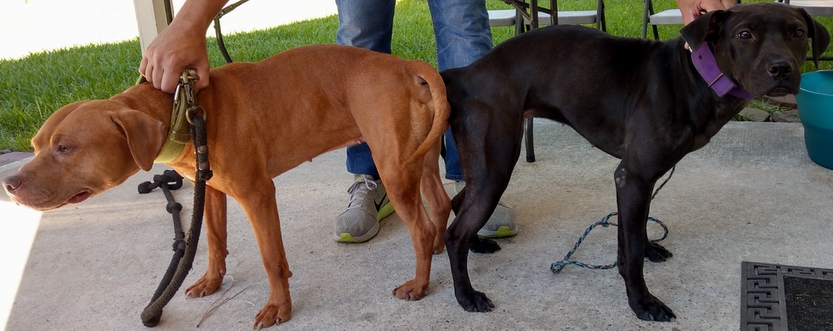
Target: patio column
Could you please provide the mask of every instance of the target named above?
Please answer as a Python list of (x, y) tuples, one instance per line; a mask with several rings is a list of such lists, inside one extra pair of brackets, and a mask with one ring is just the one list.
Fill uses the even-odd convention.
[(152, 40), (167, 26), (167, 21), (165, 7), (165, 0), (133, 0), (134, 4), (138, 27), (139, 31), (140, 45), (143, 53)]

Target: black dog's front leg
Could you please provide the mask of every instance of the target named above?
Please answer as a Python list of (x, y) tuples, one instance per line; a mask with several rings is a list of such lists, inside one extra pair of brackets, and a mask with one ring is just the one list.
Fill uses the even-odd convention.
[(670, 308), (650, 293), (644, 279), (643, 268), (646, 249), (650, 249), (645, 230), (650, 202), (650, 195), (655, 180), (646, 179), (635, 172), (620, 164), (615, 173), (615, 179), (617, 191), (617, 202), (619, 213), (620, 225), (618, 229), (618, 255), (617, 264), (619, 271), (625, 282), (629, 305), (637, 316), (641, 320), (662, 321), (668, 321), (676, 317)]

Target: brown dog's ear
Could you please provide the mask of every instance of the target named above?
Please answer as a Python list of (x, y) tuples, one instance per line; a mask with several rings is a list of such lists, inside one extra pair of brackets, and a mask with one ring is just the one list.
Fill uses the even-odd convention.
[(812, 56), (816, 69), (818, 69), (818, 62), (821, 55), (827, 48), (830, 42), (830, 38), (828, 32), (825, 27), (815, 20), (802, 8), (798, 8), (805, 20), (808, 27), (808, 37), (812, 39)]
[(689, 45), (692, 50), (696, 50), (705, 42), (711, 42), (716, 41), (722, 28), (724, 20), (730, 15), (730, 11), (717, 10), (705, 14), (699, 17), (681, 29), (680, 31), (683, 38)]
[(123, 109), (116, 112), (112, 119), (122, 130), (125, 134), (130, 150), (135, 162), (142, 170), (147, 171), (151, 169), (154, 160), (161, 149), (166, 136), (166, 128), (164, 124), (148, 115), (139, 111), (131, 109)]

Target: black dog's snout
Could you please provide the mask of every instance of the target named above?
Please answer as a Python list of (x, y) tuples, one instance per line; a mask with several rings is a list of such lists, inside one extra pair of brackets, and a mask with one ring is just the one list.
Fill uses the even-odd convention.
[(768, 73), (774, 78), (785, 78), (791, 74), (793, 69), (790, 64), (784, 61), (780, 61), (776, 62), (773, 62), (768, 69)]

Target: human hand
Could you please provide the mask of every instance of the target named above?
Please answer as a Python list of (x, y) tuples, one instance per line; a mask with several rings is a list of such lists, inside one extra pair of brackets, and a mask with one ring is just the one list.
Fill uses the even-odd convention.
[(212, 20), (223, 7), (228, 0), (186, 0), (170, 25), (159, 34), (150, 44), (145, 51), (138, 70), (156, 88), (172, 94), (178, 83), (181, 73), (186, 69), (193, 69), (200, 79), (195, 83), (195, 89), (199, 90), (208, 86), (209, 82), (209, 64), (206, 46), (205, 35), (207, 29)]
[(195, 84), (195, 89), (200, 90), (208, 85), (209, 77), (208, 72), (210, 67), (207, 53), (205, 37), (205, 30), (180, 27), (174, 21), (170, 26), (161, 32), (146, 49), (139, 67), (139, 72), (156, 88), (172, 94), (179, 82), (180, 74), (186, 69), (193, 69), (200, 78)]
[(730, 8), (735, 4), (735, 0), (675, 0), (681, 12), (685, 26), (703, 14), (701, 12), (709, 12), (717, 10), (724, 10)]

